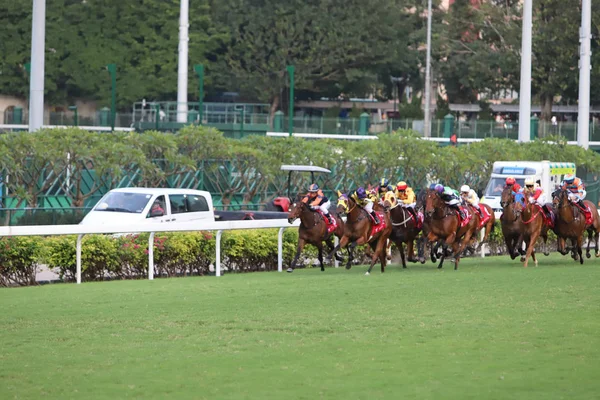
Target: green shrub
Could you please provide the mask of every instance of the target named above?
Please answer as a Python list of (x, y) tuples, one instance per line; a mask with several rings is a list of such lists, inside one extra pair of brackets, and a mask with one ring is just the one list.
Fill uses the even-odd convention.
[[(119, 259), (119, 253), (117, 245), (117, 241), (113, 236), (103, 235), (85, 235), (82, 240), (82, 280), (101, 280), (111, 277), (119, 276), (121, 263)], [(75, 280), (76, 276), (76, 236), (61, 236), (48, 239), (47, 244), (48, 253), (47, 258), (48, 267), (58, 269), (60, 278), (64, 280), (71, 281)]]
[(35, 285), (38, 260), (43, 250), (42, 239), (36, 236), (18, 236), (16, 237), (0, 237), (0, 286), (6, 287), (11, 286), (20, 286)]

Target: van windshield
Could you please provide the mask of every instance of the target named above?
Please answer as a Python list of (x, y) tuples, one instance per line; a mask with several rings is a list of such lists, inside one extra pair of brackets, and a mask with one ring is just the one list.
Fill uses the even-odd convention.
[[(485, 192), (485, 196), (500, 196), (505, 186), (506, 177), (494, 177), (496, 178), (491, 178), (486, 188)], [(516, 178), (516, 181), (522, 188), (524, 184), (524, 178)]]
[(94, 209), (94, 211), (105, 211), (133, 213), (142, 213), (148, 203), (153, 196), (149, 194), (120, 192), (110, 192), (106, 195), (105, 195)]

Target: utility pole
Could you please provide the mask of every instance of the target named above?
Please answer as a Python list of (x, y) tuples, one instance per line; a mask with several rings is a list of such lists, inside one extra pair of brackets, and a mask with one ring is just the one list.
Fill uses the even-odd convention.
[(519, 94), (519, 125), (518, 142), (526, 142), (530, 141), (531, 100), (531, 64), (532, 42), (532, 0), (524, 0), (523, 7), (522, 41), (521, 56), (520, 93)]
[(295, 67), (292, 65), (288, 65), (287, 69), (289, 76), (290, 85), (289, 94), (289, 101), (288, 124), (288, 131), (290, 138), (293, 133), (293, 128), (294, 106), (294, 84), (295, 86), (294, 79)]
[(585, 149), (589, 149), (589, 122), (590, 90), (591, 50), (590, 46), (591, 38), (591, 0), (582, 0), (582, 16), (580, 34), (579, 91), (578, 113), (577, 136), (577, 144)]
[(177, 107), (177, 122), (184, 123), (187, 121), (187, 101), (188, 67), (188, 49), (189, 7), (189, 0), (180, 0), (180, 13), (179, 36), (179, 41), (178, 76)]
[(431, 75), (430, 71), (431, 67), (431, 35), (432, 13), (432, 0), (428, 0), (428, 8), (427, 31), (427, 41), (426, 64), (425, 87), (425, 96), (424, 119), (424, 137), (430, 137), (430, 116), (431, 94)]
[(33, 132), (41, 129), (43, 125), (44, 109), (44, 86), (45, 48), (45, 24), (46, 4), (46, 0), (33, 0), (32, 21), (31, 60), (30, 88), (29, 105), (29, 132)]

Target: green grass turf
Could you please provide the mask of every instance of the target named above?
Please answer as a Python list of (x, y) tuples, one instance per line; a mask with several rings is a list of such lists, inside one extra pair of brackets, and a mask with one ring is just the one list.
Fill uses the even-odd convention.
[(298, 270), (292, 274), (272, 272), (211, 277), (48, 285), (40, 287), (0, 290), (0, 398), (113, 399), (129, 398), (270, 399), (592, 399), (600, 397), (600, 260), (587, 260), (583, 267), (564, 256), (540, 257), (540, 266), (526, 268), (506, 257), (462, 259), (459, 271), (453, 271), (449, 263), (441, 272), (432, 264), (411, 264), (406, 271), (393, 264), (382, 276), (377, 265), (370, 277), (363, 276), (366, 267), (340, 268)]

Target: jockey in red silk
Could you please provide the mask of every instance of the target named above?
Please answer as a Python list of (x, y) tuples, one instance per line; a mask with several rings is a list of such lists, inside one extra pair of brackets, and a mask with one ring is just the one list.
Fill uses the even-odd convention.
[(318, 186), (318, 185), (313, 183), (309, 187), (308, 193), (303, 197), (302, 202), (307, 203), (311, 209), (311, 210), (315, 211), (319, 208), (328, 220), (330, 224), (334, 224), (331, 216), (329, 213), (329, 208), (331, 204), (329, 200), (323, 193)]
[(508, 187), (512, 188), (514, 194), (521, 192), (521, 188), (520, 186), (516, 181), (514, 177), (507, 177), (505, 183), (506, 183), (506, 187)]

